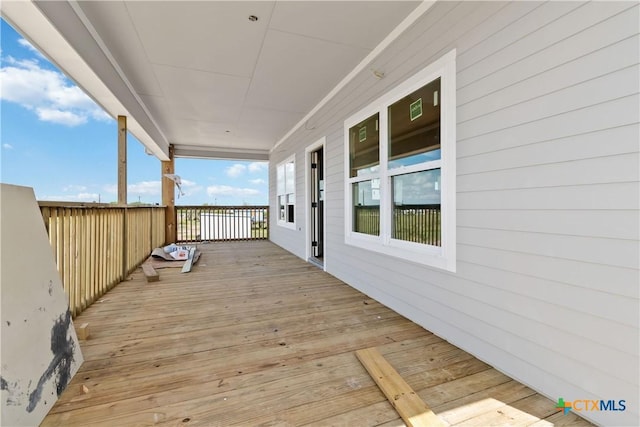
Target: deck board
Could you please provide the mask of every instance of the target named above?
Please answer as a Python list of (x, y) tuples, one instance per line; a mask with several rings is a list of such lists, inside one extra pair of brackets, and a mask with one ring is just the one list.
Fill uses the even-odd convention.
[(354, 355), (356, 350), (375, 346), (434, 412), (450, 425), (523, 424), (547, 425), (545, 419), (563, 422), (552, 402), (334, 278), (267, 241), (200, 244), (202, 256), (190, 273), (182, 274), (179, 268), (161, 269), (159, 282), (146, 282), (141, 268), (75, 319), (75, 323), (91, 323), (91, 337), (80, 344), (86, 361), (41, 425), (45, 426), (180, 425), (317, 425), (351, 426), (358, 425), (403, 425), (401, 419)]

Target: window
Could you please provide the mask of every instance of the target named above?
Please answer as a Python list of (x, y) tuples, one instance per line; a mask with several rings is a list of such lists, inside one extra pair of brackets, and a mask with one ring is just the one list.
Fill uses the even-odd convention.
[(278, 224), (287, 227), (295, 229), (295, 162), (293, 156), (277, 166), (277, 191), (278, 213)]
[(373, 235), (379, 235), (380, 227), (379, 149), (379, 114), (375, 114), (359, 123), (349, 129), (350, 172), (352, 190), (353, 222), (353, 231)]
[(352, 195), (345, 200), (345, 243), (424, 264), (455, 271), (455, 49), (403, 83), (345, 122), (345, 148), (348, 159), (345, 194)]
[(391, 238), (437, 246), (441, 246), (441, 224), (440, 169), (441, 165), (440, 132), (441, 110), (440, 106), (441, 78), (437, 78), (394, 103), (388, 107), (388, 161), (387, 166), (392, 198), (391, 207)]

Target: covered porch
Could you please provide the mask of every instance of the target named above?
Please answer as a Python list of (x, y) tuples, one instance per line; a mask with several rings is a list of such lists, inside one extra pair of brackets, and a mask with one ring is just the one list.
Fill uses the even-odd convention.
[[(47, 416), (42, 425), (403, 425), (399, 416), (354, 355), (357, 350), (376, 347), (444, 423), (451, 425), (587, 425), (576, 413), (603, 425), (638, 425), (638, 116), (638, 4), (623, 2), (296, 2), (276, 1), (258, 2), (98, 2), (68, 0), (3, 2), (2, 15), (118, 121), (118, 203), (114, 206), (88, 206), (88, 212), (41, 205), (51, 241), (62, 236), (54, 251), (76, 324), (90, 324), (90, 338), (81, 344), (85, 362)], [(138, 266), (153, 247), (180, 240), (197, 241), (211, 229), (198, 226), (175, 206), (176, 158), (269, 160), (267, 221), (257, 215), (266, 240), (201, 244), (202, 258), (189, 275), (163, 269), (159, 283), (146, 283)], [(423, 116), (422, 100), (445, 112), (433, 119), (440, 137), (405, 146), (397, 155), (438, 152), (438, 158), (396, 168), (389, 162), (390, 147), (401, 141), (386, 131), (394, 124), (390, 109), (415, 92), (418, 98), (403, 115), (408, 123)], [(160, 161), (163, 206), (127, 207), (126, 137), (129, 131)], [(421, 240), (397, 232), (394, 210), (405, 219), (432, 217), (441, 223), (440, 230), (427, 220)], [(353, 224), (373, 217), (353, 197), (361, 182), (382, 216), (376, 226)], [(359, 177), (349, 159), (368, 134), (374, 155), (356, 166), (378, 168)], [(396, 177), (432, 172), (443, 180), (428, 180), (429, 191), (392, 184)], [(603, 410), (562, 412), (555, 404), (600, 401)], [(310, 264), (321, 246), (326, 273)], [(439, 80), (439, 89), (421, 96), (417, 91)], [(441, 194), (439, 210), (426, 195)], [(398, 194), (415, 195), (415, 200), (395, 200)], [(386, 307), (393, 307), (437, 335)], [(371, 119), (372, 131), (359, 124)], [(439, 336), (483, 359), (477, 359)], [(409, 230), (424, 223), (409, 221)]]
[(128, 425), (334, 425), (339, 426), (372, 425), (401, 426), (402, 420), (354, 355), (356, 350), (375, 346), (436, 414), (449, 425), (591, 425), (571, 413), (564, 415), (556, 410), (555, 403), (403, 317), (319, 269), (266, 240), (201, 243), (202, 257), (189, 274), (181, 274), (179, 268), (160, 269), (160, 282), (147, 283), (140, 268), (78, 316), (75, 324), (90, 323), (90, 338), (80, 343), (86, 361), (41, 425), (45, 426)]

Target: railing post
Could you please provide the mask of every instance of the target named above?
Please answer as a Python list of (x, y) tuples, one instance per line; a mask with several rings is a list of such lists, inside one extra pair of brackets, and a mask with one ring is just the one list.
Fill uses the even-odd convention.
[(173, 146), (169, 146), (169, 161), (161, 161), (161, 168), (162, 194), (162, 204), (166, 207), (165, 218), (165, 244), (173, 243), (177, 241), (176, 227), (177, 219), (176, 214), (174, 181), (164, 175), (169, 174), (175, 174), (174, 151)]
[(148, 247), (150, 253), (154, 248), (154, 243), (153, 245), (154, 235), (154, 208), (149, 208), (148, 212), (149, 216), (149, 243)]
[(117, 120), (118, 122), (118, 205), (127, 205), (127, 116), (118, 116)]
[(122, 210), (123, 219), (122, 238), (122, 252), (123, 256), (122, 257), (123, 261), (122, 270), (122, 279), (120, 280), (125, 280), (128, 274), (128, 229), (128, 216), (127, 207), (123, 205)]

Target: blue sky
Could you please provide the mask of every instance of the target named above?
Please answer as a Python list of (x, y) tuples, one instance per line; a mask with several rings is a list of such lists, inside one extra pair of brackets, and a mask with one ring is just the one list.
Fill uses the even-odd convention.
[[(38, 200), (97, 202), (111, 202), (117, 200), (117, 122), (109, 116), (3, 20), (0, 20), (0, 121), (0, 179), (4, 183), (33, 187)], [(268, 163), (176, 158), (175, 163), (176, 174), (181, 177), (183, 195), (176, 194), (176, 205), (200, 204), (238, 205), (247, 204), (266, 205), (268, 201)], [(153, 156), (146, 155), (142, 145), (129, 133), (128, 138), (128, 202), (161, 203), (160, 161)]]

